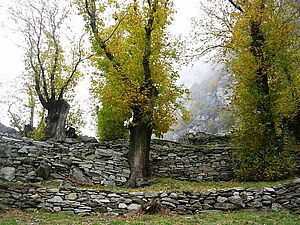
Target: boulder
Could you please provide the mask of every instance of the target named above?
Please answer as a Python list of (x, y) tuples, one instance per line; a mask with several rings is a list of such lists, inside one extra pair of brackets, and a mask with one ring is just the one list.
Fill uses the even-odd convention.
[(79, 168), (74, 166), (74, 167), (71, 168), (71, 174), (70, 172), (71, 177), (75, 180), (75, 182), (83, 185), (91, 183), (90, 182), (89, 178), (87, 178), (83, 172)]

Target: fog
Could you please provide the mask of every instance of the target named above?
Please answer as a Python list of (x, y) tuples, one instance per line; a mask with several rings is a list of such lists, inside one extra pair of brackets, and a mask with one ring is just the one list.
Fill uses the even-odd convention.
[[(15, 31), (11, 28), (15, 27), (13, 22), (9, 19), (9, 15), (7, 11), (7, 6), (8, 2), (4, 0), (0, 0), (0, 23), (1, 27), (0, 38), (0, 47), (1, 51), (0, 58), (0, 99), (5, 98), (9, 92), (14, 92), (14, 90), (8, 90), (15, 86), (19, 86), (14, 83), (16, 77), (21, 75), (24, 70), (23, 55), (24, 53), (21, 47), (22, 43), (22, 37)], [(191, 29), (191, 18), (198, 15), (200, 11), (198, 4), (199, 0), (174, 0), (177, 12), (174, 23), (170, 29), (171, 34), (188, 36)], [(211, 67), (207, 64), (200, 60), (191, 65), (187, 66), (182, 66), (180, 69), (180, 79), (178, 80), (178, 84), (184, 84), (187, 88), (191, 87), (194, 82), (201, 83), (201, 81), (211, 73)], [(81, 84), (77, 90), (82, 97), (77, 98), (86, 112), (85, 117), (90, 117), (91, 111), (93, 110), (88, 102), (89, 100), (89, 81), (88, 78), (80, 82)], [(0, 122), (7, 126), (9, 125), (9, 120), (7, 114), (7, 106), (0, 101)], [(94, 125), (90, 123), (82, 132), (91, 134), (91, 131)], [(78, 22), (77, 20), (73, 25), (75, 27)]]

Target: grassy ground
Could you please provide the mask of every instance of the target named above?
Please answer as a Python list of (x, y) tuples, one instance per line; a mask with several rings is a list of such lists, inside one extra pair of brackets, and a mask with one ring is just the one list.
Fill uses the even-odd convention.
[(274, 186), (281, 184), (287, 183), (293, 181), (293, 179), (287, 180), (283, 180), (275, 182), (240, 182), (234, 181), (218, 182), (208, 181), (198, 182), (182, 181), (169, 178), (154, 178), (150, 180), (151, 185), (143, 188), (137, 188), (115, 187), (92, 186), (90, 187), (77, 187), (80, 188), (88, 188), (100, 190), (120, 191), (137, 192), (147, 192), (170, 191), (199, 191), (215, 189), (221, 189), (241, 187), (246, 188), (260, 188)]
[[(77, 186), (78, 189), (86, 189), (106, 190), (113, 191), (144, 192), (172, 191), (201, 191), (215, 189), (222, 189), (242, 187), (243, 188), (258, 188), (269, 187), (291, 182), (295, 179), (284, 180), (273, 182), (245, 182), (229, 181), (219, 182), (207, 181), (199, 182), (183, 181), (177, 180), (170, 178), (154, 178), (149, 181), (151, 185), (141, 188), (116, 187), (94, 186)], [(57, 188), (60, 186), (58, 181), (46, 181), (41, 184), (41, 186), (51, 188)], [(25, 184), (17, 183), (12, 183), (0, 180), (0, 184), (4, 184), (12, 186), (21, 187)], [(31, 185), (30, 183), (27, 185)]]
[(286, 212), (260, 212), (244, 211), (227, 213), (213, 212), (206, 212), (201, 214), (189, 216), (167, 215), (145, 215), (133, 217), (127, 217), (111, 218), (100, 216), (85, 216), (83, 217), (70, 214), (60, 213), (54, 214), (38, 212), (23, 212), (15, 210), (12, 210), (8, 212), (0, 214), (0, 225), (29, 225), (33, 224), (44, 225), (67, 225), (80, 224), (84, 225), (97, 224), (108, 224), (112, 225), (129, 224), (140, 225), (147, 224), (155, 225), (160, 224), (164, 225), (195, 224), (201, 224), (223, 225), (228, 224), (244, 225), (248, 224), (250, 225), (261, 224), (271, 225), (275, 224), (280, 225), (300, 225), (300, 215)]

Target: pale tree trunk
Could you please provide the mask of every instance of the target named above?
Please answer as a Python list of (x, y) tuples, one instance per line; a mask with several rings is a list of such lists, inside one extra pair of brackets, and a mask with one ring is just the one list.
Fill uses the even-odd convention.
[(29, 126), (30, 124), (31, 129), (33, 129), (34, 123), (34, 107), (30, 107), (30, 121)]
[(64, 141), (66, 137), (65, 128), (66, 121), (70, 106), (64, 99), (59, 99), (61, 100), (56, 100), (50, 103), (49, 106), (48, 110), (48, 114), (46, 118), (46, 138), (48, 139), (52, 139), (56, 141)]
[(147, 179), (150, 175), (149, 155), (150, 151), (150, 143), (152, 132), (152, 130), (148, 124), (139, 119), (139, 120), (134, 122), (134, 125), (130, 129), (130, 140), (129, 153), (128, 158), (130, 166), (130, 177), (125, 185), (132, 187), (139, 187), (143, 186), (147, 183)]

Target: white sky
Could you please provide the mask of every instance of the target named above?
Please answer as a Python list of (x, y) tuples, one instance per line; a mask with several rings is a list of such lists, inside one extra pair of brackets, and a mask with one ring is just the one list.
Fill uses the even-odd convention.
[[(22, 38), (19, 34), (9, 29), (10, 23), (9, 16), (6, 10), (7, 0), (0, 0), (0, 30), (1, 28), (0, 37), (0, 100), (6, 93), (5, 86), (11, 83), (15, 77), (19, 76), (24, 70), (24, 66), (22, 59), (23, 54), (22, 50), (18, 45)], [(200, 10), (198, 4), (202, 0), (174, 0), (177, 11), (175, 18), (175, 22), (172, 28), (171, 27), (171, 32), (179, 34), (188, 35), (190, 28), (190, 19), (198, 14)], [(209, 73), (209, 67), (201, 62), (198, 62), (194, 68), (183, 68), (181, 72), (181, 77), (179, 82), (185, 84), (190, 87), (193, 82), (200, 82), (207, 73)], [(8, 119), (4, 116), (6, 113), (4, 108), (0, 106), (0, 121), (6, 125), (8, 125)], [(88, 95), (88, 90), (84, 91), (84, 95)], [(89, 97), (85, 96), (87, 98)]]

